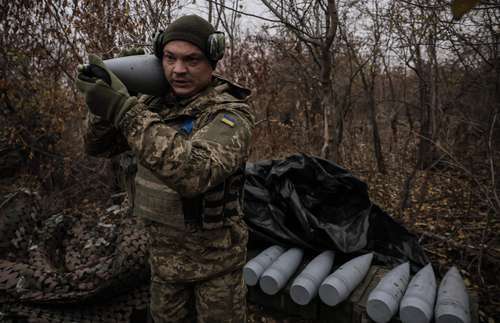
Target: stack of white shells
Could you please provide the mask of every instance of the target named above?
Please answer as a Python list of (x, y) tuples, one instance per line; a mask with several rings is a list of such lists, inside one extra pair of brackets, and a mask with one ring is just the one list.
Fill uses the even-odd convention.
[[(435, 274), (431, 264), (425, 265), (410, 281), (410, 268), (409, 263), (403, 263), (385, 274), (378, 284), (369, 294), (366, 306), (368, 315), (372, 320), (378, 323), (385, 323), (390, 321), (399, 310), (399, 317), (403, 323), (429, 323), (435, 315), (435, 323), (470, 323), (469, 300), (464, 282), (456, 267), (452, 267), (446, 274), (437, 289)], [(330, 306), (334, 306), (347, 299), (352, 292), (361, 282), (368, 272), (373, 258), (373, 253), (360, 256), (347, 262), (330, 274), (334, 260), (334, 251), (324, 251), (308, 263), (304, 269), (297, 275), (290, 287), (290, 298), (299, 305), (307, 305), (318, 293), (322, 302)], [(297, 248), (291, 248), (287, 250), (280, 246), (272, 246), (263, 251), (244, 266), (243, 273), (246, 284), (250, 286), (259, 285), (264, 293), (271, 295), (278, 293), (287, 283), (291, 276), (296, 272), (302, 261), (303, 251)]]
[(395, 268), (385, 275), (374, 290), (370, 293), (367, 303), (367, 312), (371, 319), (378, 323), (384, 323), (390, 321), (399, 308), (399, 315), (402, 323), (430, 323), (434, 313), (436, 323), (470, 323), (469, 300), (464, 282), (456, 267), (452, 267), (445, 275), (437, 291), (437, 300), (436, 296), (436, 279), (431, 265), (429, 264), (420, 270), (409, 283), (409, 264), (405, 263)]

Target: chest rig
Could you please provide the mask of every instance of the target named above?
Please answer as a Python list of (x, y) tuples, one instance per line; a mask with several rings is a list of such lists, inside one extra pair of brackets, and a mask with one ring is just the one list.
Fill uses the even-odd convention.
[[(224, 226), (225, 219), (232, 217), (242, 216), (243, 191), (245, 179), (245, 170), (243, 164), (222, 182), (209, 189), (201, 195), (188, 198), (181, 196), (165, 184), (150, 171), (139, 164), (136, 176), (136, 193), (134, 205), (134, 213), (139, 216), (178, 228), (183, 228), (195, 226), (205, 229), (215, 229)], [(166, 124), (189, 138), (197, 129), (198, 114), (194, 113), (189, 115), (166, 111), (165, 103), (160, 98), (152, 97), (147, 97), (140, 100), (153, 111), (159, 113)]]
[(182, 198), (184, 218), (185, 223), (199, 225), (204, 229), (214, 229), (222, 227), (226, 218), (242, 216), (243, 189), (244, 185), (244, 168), (242, 165), (238, 170), (223, 181), (223, 182), (208, 190), (202, 195), (192, 198)]

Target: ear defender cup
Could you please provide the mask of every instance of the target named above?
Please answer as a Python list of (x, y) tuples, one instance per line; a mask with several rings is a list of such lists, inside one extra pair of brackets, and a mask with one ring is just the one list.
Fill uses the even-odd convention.
[(215, 62), (219, 60), (224, 56), (225, 46), (225, 37), (223, 32), (217, 31), (215, 33), (211, 34), (208, 38), (208, 57), (210, 60)]
[(162, 46), (163, 40), (162, 42), (164, 30), (158, 30), (155, 34), (153, 38), (153, 44), (152, 42), (153, 48), (153, 52), (156, 57), (160, 59), (162, 59), (163, 55), (163, 47), (165, 46)]

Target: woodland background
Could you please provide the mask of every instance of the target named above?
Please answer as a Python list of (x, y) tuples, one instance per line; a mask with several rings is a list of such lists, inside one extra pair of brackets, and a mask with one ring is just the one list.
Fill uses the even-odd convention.
[(123, 48), (142, 47), (151, 52), (150, 42), (153, 34), (181, 14), (184, 6), (195, 3), (207, 19), (227, 34), (227, 50), (218, 72), (254, 90), (252, 104), (257, 117), (251, 160), (278, 159), (299, 152), (316, 155), (333, 160), (367, 182), (372, 199), (418, 235), (436, 270), (442, 274), (453, 264), (459, 266), (468, 286), (479, 293), (481, 321), (499, 321), (500, 289), (496, 271), (500, 267), (499, 177), (500, 138), (500, 4), (494, 0), (468, 1), (477, 5), (470, 11), (455, 13), (460, 19), (452, 19), (449, 0), (422, 0), (259, 0), (270, 13), (264, 17), (253, 17), (261, 22), (260, 27), (248, 30), (242, 22), (251, 2), (243, 0), (72, 0), (0, 0), (0, 192), (2, 196), (16, 189), (28, 190), (41, 195), (42, 210), (47, 214), (61, 212), (78, 216), (90, 216), (109, 206), (109, 195), (123, 190), (115, 176), (116, 168), (112, 161), (85, 156), (81, 148), (86, 106), (73, 85), (77, 65), (85, 61), (88, 53), (96, 53), (105, 58), (115, 57)]

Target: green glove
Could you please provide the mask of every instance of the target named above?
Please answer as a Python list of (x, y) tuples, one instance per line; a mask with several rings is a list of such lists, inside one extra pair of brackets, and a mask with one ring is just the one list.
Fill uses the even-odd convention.
[(101, 59), (97, 55), (89, 54), (89, 65), (78, 66), (78, 74), (76, 82), (77, 88), (85, 97), (88, 108), (90, 112), (107, 120), (118, 126), (120, 120), (127, 111), (137, 103), (137, 98), (130, 96), (124, 84), (106, 67)]
[(139, 47), (132, 47), (134, 48), (123, 49), (118, 53), (117, 57), (122, 57), (138, 55), (144, 55), (145, 53), (144, 49)]

